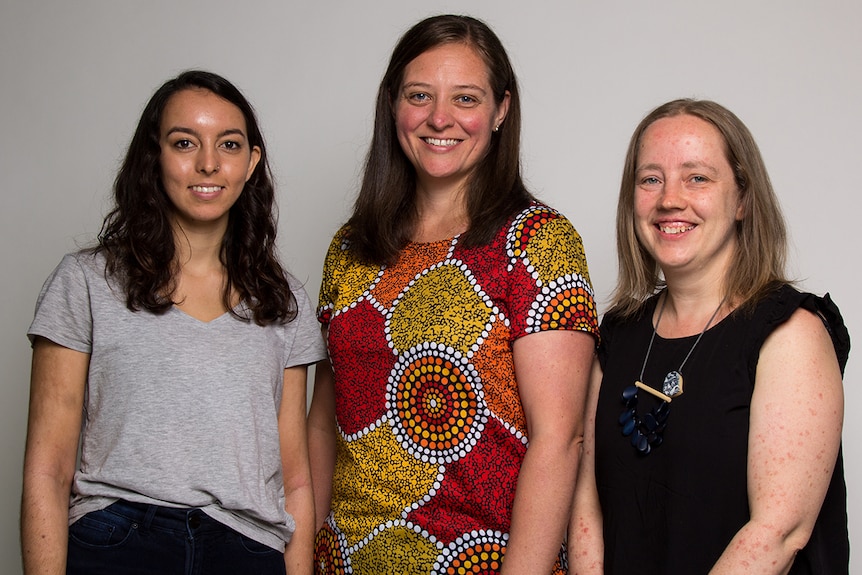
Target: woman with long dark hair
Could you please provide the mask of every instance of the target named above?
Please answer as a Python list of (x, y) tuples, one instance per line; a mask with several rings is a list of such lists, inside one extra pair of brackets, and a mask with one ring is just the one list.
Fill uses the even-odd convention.
[(349, 222), (336, 234), (326, 258), (318, 314), (327, 332), (330, 361), (318, 365), (309, 425), (318, 531), (315, 565), (325, 573), (474, 573), (564, 573), (563, 539), (575, 478), (588, 373), (596, 342), (597, 320), (582, 242), (569, 221), (558, 212), (532, 198), (519, 174), (520, 106), (518, 86), (504, 47), (487, 25), (471, 17), (443, 15), (421, 21), (404, 34), (396, 46), (378, 92), (375, 126), (358, 198)]
[[(306, 294), (300, 284), (282, 268), (275, 253), (274, 192), (263, 139), (252, 106), (230, 81), (209, 72), (188, 71), (160, 86), (144, 110), (114, 186), (114, 207), (105, 219), (97, 246), (66, 256), (44, 284), (29, 333), (33, 346), (30, 413), (24, 471), (22, 546), (26, 573), (172, 573), (190, 569), (204, 573), (279, 573), (310, 572), (313, 511), (305, 429), (306, 366), (321, 359), (324, 350)], [(80, 440), (80, 465), (75, 464)]]

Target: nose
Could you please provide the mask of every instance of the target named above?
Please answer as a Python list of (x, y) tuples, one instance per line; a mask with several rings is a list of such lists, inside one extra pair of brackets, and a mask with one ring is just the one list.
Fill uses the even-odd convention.
[(427, 120), (428, 124), (438, 131), (444, 129), (452, 124), (452, 115), (447, 102), (435, 101), (429, 109), (429, 115)]
[(670, 179), (664, 183), (659, 201), (661, 208), (666, 210), (677, 209), (681, 209), (685, 207), (685, 197), (683, 187), (681, 183), (672, 179)]
[(218, 155), (216, 150), (207, 146), (202, 146), (198, 153), (197, 160), (198, 165), (197, 168), (200, 173), (209, 175), (218, 172), (219, 168), (220, 168)]

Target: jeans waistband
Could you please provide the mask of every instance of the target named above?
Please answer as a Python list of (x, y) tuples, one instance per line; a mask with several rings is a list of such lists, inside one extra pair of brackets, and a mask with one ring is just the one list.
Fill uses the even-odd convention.
[(119, 500), (109, 506), (105, 510), (136, 522), (143, 529), (154, 528), (185, 532), (209, 532), (230, 529), (212, 518), (198, 508), (177, 508)]

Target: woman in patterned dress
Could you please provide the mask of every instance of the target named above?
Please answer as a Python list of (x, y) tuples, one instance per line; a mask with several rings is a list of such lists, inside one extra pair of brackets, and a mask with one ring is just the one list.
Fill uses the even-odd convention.
[(353, 215), (333, 240), (326, 258), (318, 314), (327, 336), (331, 360), (318, 365), (308, 426), (318, 530), (315, 561), (319, 573), (565, 573), (564, 535), (577, 470), (587, 378), (596, 343), (597, 319), (581, 238), (563, 215), (535, 200), (522, 183), (519, 164), (520, 104), (516, 78), (500, 41), (484, 23), (469, 17), (447, 15), (424, 19), (404, 34), (395, 48), (378, 93), (374, 134)]

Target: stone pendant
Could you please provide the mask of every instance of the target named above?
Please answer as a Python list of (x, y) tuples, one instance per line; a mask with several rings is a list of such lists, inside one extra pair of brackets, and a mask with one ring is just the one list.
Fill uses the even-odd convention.
[(663, 383), (662, 390), (664, 394), (671, 397), (675, 397), (683, 394), (683, 377), (681, 373), (677, 371), (671, 371), (666, 376)]

